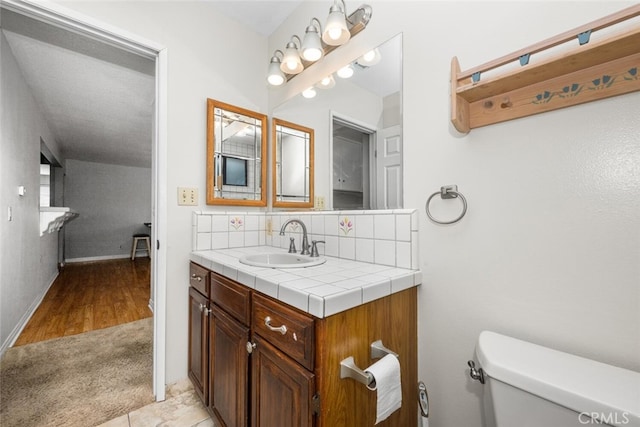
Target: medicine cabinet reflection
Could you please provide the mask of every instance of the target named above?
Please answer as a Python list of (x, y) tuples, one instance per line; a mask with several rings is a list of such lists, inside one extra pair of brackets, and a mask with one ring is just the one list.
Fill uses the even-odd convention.
[(273, 207), (304, 208), (313, 207), (314, 193), (313, 172), (314, 160), (314, 130), (297, 124), (274, 118), (272, 124), (273, 153), (272, 157), (273, 185)]
[(266, 206), (266, 163), (263, 158), (267, 150), (267, 119), (266, 115), (211, 99), (207, 99), (207, 204), (218, 205)]

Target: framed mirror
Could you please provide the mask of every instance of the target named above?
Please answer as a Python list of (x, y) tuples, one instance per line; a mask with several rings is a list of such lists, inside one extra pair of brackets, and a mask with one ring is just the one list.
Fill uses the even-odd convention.
[(266, 184), (267, 174), (264, 156), (267, 152), (267, 116), (259, 113), (207, 98), (207, 193), (206, 204), (214, 205), (266, 206)]
[(272, 124), (272, 138), (273, 144), (272, 163), (273, 185), (273, 207), (302, 208), (309, 208), (314, 206), (314, 130), (294, 123), (274, 118)]

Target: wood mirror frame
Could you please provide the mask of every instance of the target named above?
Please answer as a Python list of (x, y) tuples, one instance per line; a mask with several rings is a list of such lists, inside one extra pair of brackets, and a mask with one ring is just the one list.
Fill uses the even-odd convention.
[[(273, 207), (294, 208), (312, 208), (314, 205), (314, 130), (297, 124), (276, 118), (272, 119), (272, 142), (273, 146), (272, 151), (272, 202)], [(282, 187), (279, 183), (279, 176), (282, 171), (282, 154), (279, 150), (278, 138), (281, 128), (286, 128), (290, 129), (295, 133), (299, 133), (305, 135), (299, 137), (309, 142), (304, 151), (306, 157), (304, 166), (304, 172), (303, 195), (291, 194), (288, 201), (282, 199), (287, 197), (279, 194)], [(295, 200), (297, 196), (300, 200)]]
[[(211, 99), (207, 99), (207, 163), (206, 204), (211, 205), (259, 206), (267, 206), (267, 165), (266, 161), (268, 132), (266, 115)], [(227, 152), (228, 156), (224, 155), (223, 147), (216, 147), (216, 110), (220, 111), (219, 117), (229, 113), (240, 116), (235, 121), (247, 123), (254, 121), (254, 156), (249, 156), (239, 152)], [(244, 172), (244, 183), (238, 184), (224, 185), (225, 180), (223, 164), (230, 159), (240, 160), (240, 166), (243, 159), (245, 164), (241, 167)], [(233, 186), (254, 187), (254, 191), (234, 191)], [(259, 126), (260, 132), (260, 141), (258, 142), (255, 131)], [(233, 123), (233, 118), (225, 115)], [(241, 117), (250, 119), (248, 120), (240, 120)], [(260, 181), (256, 181), (259, 175)], [(222, 143), (222, 136), (219, 141)], [(257, 165), (259, 161), (259, 170)]]

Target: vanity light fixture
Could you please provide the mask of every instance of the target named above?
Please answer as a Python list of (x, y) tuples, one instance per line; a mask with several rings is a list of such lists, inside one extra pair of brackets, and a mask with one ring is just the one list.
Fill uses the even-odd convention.
[(337, 71), (337, 75), (341, 78), (346, 79), (352, 77), (354, 73), (354, 70), (351, 64), (349, 64), (344, 67), (340, 69)]
[[(269, 64), (267, 80), (272, 86), (279, 86), (328, 54), (339, 46), (345, 43), (365, 28), (371, 19), (372, 13), (372, 6), (364, 4), (358, 7), (354, 12), (347, 16), (345, 0), (333, 0), (324, 30), (322, 28), (321, 22), (315, 17), (311, 19), (310, 24), (306, 29), (303, 42), (297, 35), (292, 36), (283, 52), (277, 49)], [(277, 57), (278, 51), (283, 57)], [(275, 68), (280, 68), (280, 74)]]
[[(302, 64), (298, 50), (298, 46), (301, 42), (298, 36), (294, 35), (290, 38), (292, 39), (287, 44), (284, 52), (284, 56), (280, 65), (281, 71), (288, 74), (297, 74), (301, 72), (304, 68)], [(298, 44), (295, 43), (294, 39), (297, 39)]]
[[(321, 22), (315, 17), (311, 19), (310, 25), (306, 29), (304, 38), (301, 49), (302, 57), (306, 60), (312, 62), (319, 60), (324, 56), (324, 52), (319, 34), (321, 31)], [(313, 24), (317, 21), (317, 26)]]
[(281, 63), (281, 59), (277, 56), (278, 52), (283, 58), (284, 56), (283, 52), (277, 49), (272, 56), (268, 70), (267, 80), (270, 85), (277, 86), (283, 84), (285, 80), (285, 76), (280, 67)]

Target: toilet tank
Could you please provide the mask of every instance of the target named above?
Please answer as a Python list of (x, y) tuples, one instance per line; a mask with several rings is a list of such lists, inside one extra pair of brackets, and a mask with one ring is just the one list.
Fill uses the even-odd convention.
[(485, 391), (485, 418), (489, 427), (564, 427), (600, 425), (640, 427), (640, 373), (616, 367), (484, 330), (480, 335), (476, 348), (476, 356), (486, 378)]

